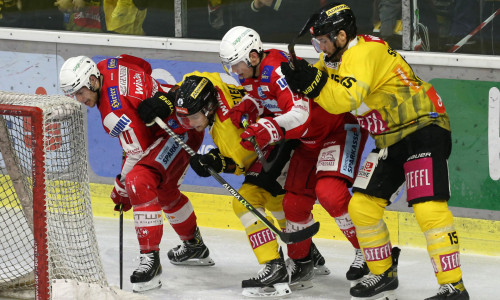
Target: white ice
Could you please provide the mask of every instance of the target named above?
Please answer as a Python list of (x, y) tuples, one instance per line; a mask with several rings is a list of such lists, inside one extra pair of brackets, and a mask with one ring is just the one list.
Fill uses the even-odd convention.
[[(254, 276), (261, 267), (253, 254), (243, 231), (218, 229), (201, 227), (202, 236), (210, 250), (210, 254), (216, 265), (208, 267), (195, 267), (175, 266), (168, 261), (167, 251), (180, 243), (178, 237), (167, 222), (165, 228), (160, 250), (163, 270), (161, 288), (144, 293), (153, 299), (198, 300), (253, 299), (241, 296), (241, 281)], [(296, 291), (283, 299), (324, 299), (335, 300), (350, 299), (349, 292), (350, 283), (345, 279), (345, 273), (354, 257), (354, 251), (349, 243), (325, 239), (313, 239), (326, 260), (326, 264), (333, 273), (326, 276), (315, 276), (314, 287), (306, 290)], [(398, 266), (399, 286), (397, 293), (399, 300), (421, 300), (435, 294), (439, 288), (427, 253), (424, 249), (413, 248), (399, 245), (402, 250)], [(461, 260), (464, 282), (472, 299), (479, 300), (500, 299), (500, 257), (461, 254)], [(96, 218), (95, 223), (100, 251), (109, 285), (119, 286), (120, 281), (119, 270), (119, 220), (112, 218)], [(129, 276), (138, 265), (139, 249), (132, 220), (124, 220), (124, 229), (123, 289), (131, 291)]]

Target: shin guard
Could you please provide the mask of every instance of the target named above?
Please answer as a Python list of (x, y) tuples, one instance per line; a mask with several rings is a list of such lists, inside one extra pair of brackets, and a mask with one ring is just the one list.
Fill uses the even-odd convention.
[(152, 202), (136, 206), (134, 206), (134, 211), (133, 211), (135, 227), (139, 243), (141, 253), (145, 253), (153, 251), (159, 251), (159, 246), (163, 233), (163, 222), (161, 209), (159, 204), (156, 200)]

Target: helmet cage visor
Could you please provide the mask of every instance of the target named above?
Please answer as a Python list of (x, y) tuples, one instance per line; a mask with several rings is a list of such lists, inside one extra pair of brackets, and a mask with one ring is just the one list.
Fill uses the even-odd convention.
[(176, 115), (182, 127), (186, 129), (194, 129), (194, 128), (204, 124), (207, 117), (207, 112), (203, 111), (200, 111), (191, 115), (187, 115), (183, 114), (179, 111), (176, 111)]

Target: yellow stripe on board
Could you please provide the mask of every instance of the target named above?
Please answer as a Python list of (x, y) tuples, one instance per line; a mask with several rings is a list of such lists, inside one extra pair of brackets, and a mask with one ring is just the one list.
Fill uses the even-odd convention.
[[(455, 226), (460, 238), (460, 252), (465, 253), (496, 256), (500, 255), (500, 221), (454, 217)], [(198, 226), (207, 227), (243, 230), (241, 223), (232, 211), (231, 196), (196, 193), (192, 192), (183, 192), (191, 201), (197, 216)], [(384, 215), (384, 219), (390, 232), (392, 245), (408, 246), (422, 248), (426, 247), (425, 238), (418, 225), (413, 213), (386, 211)], [(91, 183), (91, 193), (94, 216), (101, 216), (118, 218), (118, 213), (113, 211), (114, 205), (109, 196), (113, 188), (113, 185), (97, 184)], [(321, 206), (315, 204), (313, 212), (316, 221), (320, 222), (320, 232), (314, 237), (348, 241), (338, 228), (335, 222)], [(132, 210), (124, 214), (125, 219), (133, 219)]]

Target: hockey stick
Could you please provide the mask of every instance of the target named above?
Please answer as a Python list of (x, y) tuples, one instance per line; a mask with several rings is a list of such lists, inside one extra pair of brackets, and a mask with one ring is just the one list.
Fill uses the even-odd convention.
[(499, 8), (490, 16), (477, 27), (470, 33), (461, 40), (451, 48), (447, 51), (450, 53), (454, 53), (459, 49), (473, 36), (478, 32), (481, 30), (491, 21), (498, 15), (500, 14), (500, 8)]
[(307, 32), (314, 22), (314, 21), (318, 16), (318, 14), (313, 14), (308, 20), (301, 30), (297, 36), (293, 38), (292, 42), (288, 45), (288, 51), (290, 56), (289, 61), (289, 65), (292, 70), (295, 70), (295, 67), (297, 59), (294, 47), (295, 47), (296, 40), (301, 37)]
[(121, 204), (120, 207), (119, 229), (119, 265), (120, 285), (120, 289), (122, 289), (123, 285), (123, 204)]
[[(283, 232), (277, 228), (246, 200), (226, 181), (216, 172), (211, 167), (207, 167), (207, 169), (213, 178), (214, 178), (233, 196), (273, 232), (286, 244), (293, 244), (310, 238), (318, 232), (320, 223), (316, 222), (310, 226), (301, 230), (294, 232)], [(157, 116), (154, 121), (187, 152), (190, 156), (194, 156), (196, 153), (176, 134), (159, 118)]]
[[(259, 160), (262, 165), (265, 172), (267, 172), (270, 170), (274, 163), (278, 158), (280, 153), (281, 153), (282, 149), (283, 140), (281, 140), (274, 146), (278, 147), (278, 151), (275, 156), (273, 160), (269, 161), (267, 161), (265, 156), (264, 154), (258, 145), (256, 141), (254, 136), (251, 136), (248, 140), (251, 142), (257, 155)], [(248, 117), (249, 116), (245, 115), (243, 117), (242, 115), (241, 123), (245, 129), (249, 126)]]

